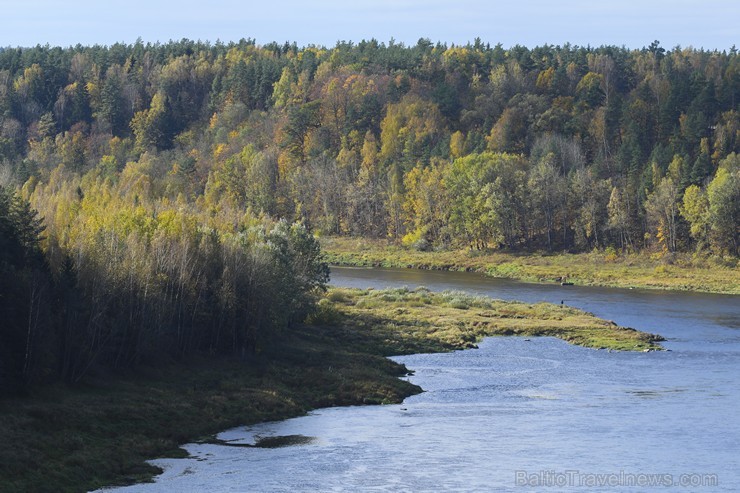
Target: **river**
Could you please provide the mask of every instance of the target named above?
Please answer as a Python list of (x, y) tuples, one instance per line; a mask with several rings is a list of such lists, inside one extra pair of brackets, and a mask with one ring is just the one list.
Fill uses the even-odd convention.
[(609, 352), (575, 347), (553, 338), (488, 338), (476, 349), (443, 354), (423, 354), (395, 358), (416, 373), (409, 379), (426, 390), (398, 405), (320, 409), (304, 417), (225, 431), (218, 437), (238, 443), (252, 443), (263, 437), (307, 436), (296, 445), (273, 448), (243, 448), (204, 444), (186, 444), (191, 458), (152, 460), (166, 471), (153, 483), (120, 488), (115, 492), (386, 492), (459, 491), (463, 492), (596, 491), (740, 491), (740, 296), (534, 284), (490, 278), (472, 273), (334, 267), (331, 284), (348, 287), (425, 286), (435, 291), (451, 289), (528, 302), (545, 301), (572, 305), (623, 325), (664, 335), (668, 351), (649, 353)]

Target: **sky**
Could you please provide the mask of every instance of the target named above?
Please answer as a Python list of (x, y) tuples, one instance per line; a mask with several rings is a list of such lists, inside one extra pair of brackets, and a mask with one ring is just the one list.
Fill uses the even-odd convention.
[(421, 37), (449, 44), (464, 44), (479, 38), (485, 43), (510, 47), (518, 44), (529, 47), (569, 43), (581, 46), (613, 45), (641, 49), (657, 39), (664, 48), (683, 47), (728, 50), (740, 40), (740, 1), (735, 0), (359, 0), (131, 0), (112, 2), (104, 0), (0, 0), (0, 47), (45, 45), (60, 46), (124, 43), (133, 43), (140, 37), (145, 43), (184, 39), (228, 42), (250, 37), (261, 45), (273, 42), (296, 42), (299, 46), (314, 45), (333, 46), (339, 41), (377, 40), (386, 43), (391, 40), (413, 46)]

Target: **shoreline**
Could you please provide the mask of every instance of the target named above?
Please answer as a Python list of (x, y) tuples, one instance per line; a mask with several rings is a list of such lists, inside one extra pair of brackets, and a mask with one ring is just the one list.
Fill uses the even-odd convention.
[(558, 253), (554, 254), (519, 254), (496, 251), (450, 250), (425, 252), (407, 249), (393, 245), (384, 240), (376, 240), (340, 237), (327, 237), (320, 239), (326, 260), (331, 265), (342, 266), (399, 268), (427, 270), (478, 272), (489, 276), (538, 283), (562, 283), (587, 286), (663, 290), (735, 295), (740, 294), (740, 271), (736, 259), (727, 260), (724, 266), (721, 259), (702, 258), (694, 259), (687, 255), (661, 256), (642, 254), (633, 254), (620, 256), (597, 252), (577, 254)]
[(387, 356), (447, 351), (475, 348), (482, 338), (500, 336), (553, 336), (571, 344), (587, 348), (626, 351), (655, 351), (664, 349), (659, 343), (665, 339), (661, 336), (618, 325), (576, 308), (548, 303), (528, 303), (516, 301), (504, 301), (457, 291), (433, 292), (421, 286), (414, 289), (404, 288), (368, 289), (346, 288), (332, 288), (327, 296), (320, 304), (319, 316), (331, 320), (337, 317), (355, 331), (363, 331), (369, 328), (384, 337), (384, 343), (395, 347)]
[(301, 416), (314, 409), (339, 406), (397, 403), (423, 389), (400, 378), (410, 373), (406, 367), (391, 360), (387, 356), (431, 352), (445, 352), (475, 347), (483, 337), (499, 335), (555, 336), (577, 345), (641, 351), (659, 348), (657, 337), (621, 327), (570, 307), (498, 301), (454, 292), (434, 293), (423, 290), (359, 290), (332, 288), (319, 303), (318, 310), (303, 324), (281, 334), (281, 340), (246, 360), (202, 358), (186, 362), (169, 361), (102, 383), (92, 380), (73, 388), (57, 385), (39, 389), (31, 396), (0, 399), (0, 482), (8, 491), (73, 492), (151, 481), (161, 470), (144, 462), (149, 459), (183, 456), (182, 444), (208, 440), (226, 429)]

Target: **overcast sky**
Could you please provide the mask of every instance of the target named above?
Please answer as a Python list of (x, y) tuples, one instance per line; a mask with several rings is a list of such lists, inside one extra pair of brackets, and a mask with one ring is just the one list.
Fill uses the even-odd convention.
[(740, 1), (736, 0), (351, 0), (129, 0), (112, 2), (104, 0), (0, 0), (0, 46), (34, 46), (38, 44), (58, 45), (132, 43), (139, 37), (145, 42), (164, 42), (174, 39), (237, 41), (242, 38), (253, 38), (259, 43), (294, 41), (300, 46), (311, 44), (333, 46), (338, 40), (355, 41), (373, 38), (385, 42), (391, 39), (413, 45), (421, 37), (448, 43), (463, 44), (478, 37), (490, 44), (502, 43), (506, 47), (519, 44), (531, 47), (544, 44), (611, 45), (641, 48), (658, 39), (666, 49), (676, 46), (726, 50), (739, 42)]

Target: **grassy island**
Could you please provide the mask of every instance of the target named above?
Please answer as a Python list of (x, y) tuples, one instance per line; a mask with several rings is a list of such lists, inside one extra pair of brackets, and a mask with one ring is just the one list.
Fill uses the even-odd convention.
[[(601, 319), (579, 309), (546, 303), (533, 304), (496, 300), (486, 297), (451, 291), (436, 293), (422, 287), (411, 290), (406, 288), (376, 290), (332, 289), (320, 304), (320, 309), (316, 317), (339, 323), (347, 332), (346, 336), (356, 338), (353, 347), (364, 347), (367, 352), (386, 354), (406, 354), (444, 351), (471, 348), (485, 336), (554, 336), (573, 344), (592, 348), (635, 351), (646, 351), (660, 349), (658, 342), (664, 340), (659, 336), (619, 326), (612, 322)], [(376, 347), (366, 346), (369, 341), (375, 341)], [(377, 345), (380, 337), (383, 343)]]
[(611, 250), (588, 253), (573, 254), (509, 253), (497, 250), (475, 250), (467, 249), (432, 251), (419, 251), (398, 246), (384, 240), (360, 239), (341, 237), (321, 238), (323, 249), (330, 264), (338, 265), (388, 267), (482, 272), (490, 276), (536, 282), (559, 282), (564, 278), (575, 284), (598, 286), (676, 290), (730, 294), (740, 294), (740, 269), (736, 258), (696, 257), (689, 254), (619, 254)]
[(158, 470), (144, 463), (146, 459), (183, 453), (178, 445), (195, 440), (209, 440), (213, 434), (230, 427), (297, 416), (319, 407), (398, 402), (422, 389), (398, 378), (409, 371), (383, 356), (471, 348), (484, 336), (498, 335), (555, 336), (572, 343), (590, 347), (644, 351), (658, 348), (659, 337), (620, 327), (576, 309), (554, 305), (505, 302), (453, 292), (432, 293), (423, 288), (380, 290), (331, 289), (320, 302), (318, 311), (302, 325), (280, 335), (281, 341), (246, 360), (200, 358), (186, 363), (173, 361), (156, 368), (141, 369), (124, 377), (93, 379), (80, 388), (49, 387), (35, 391), (34, 395), (0, 400), (0, 491), (77, 492), (112, 484), (125, 484), (150, 478)]

